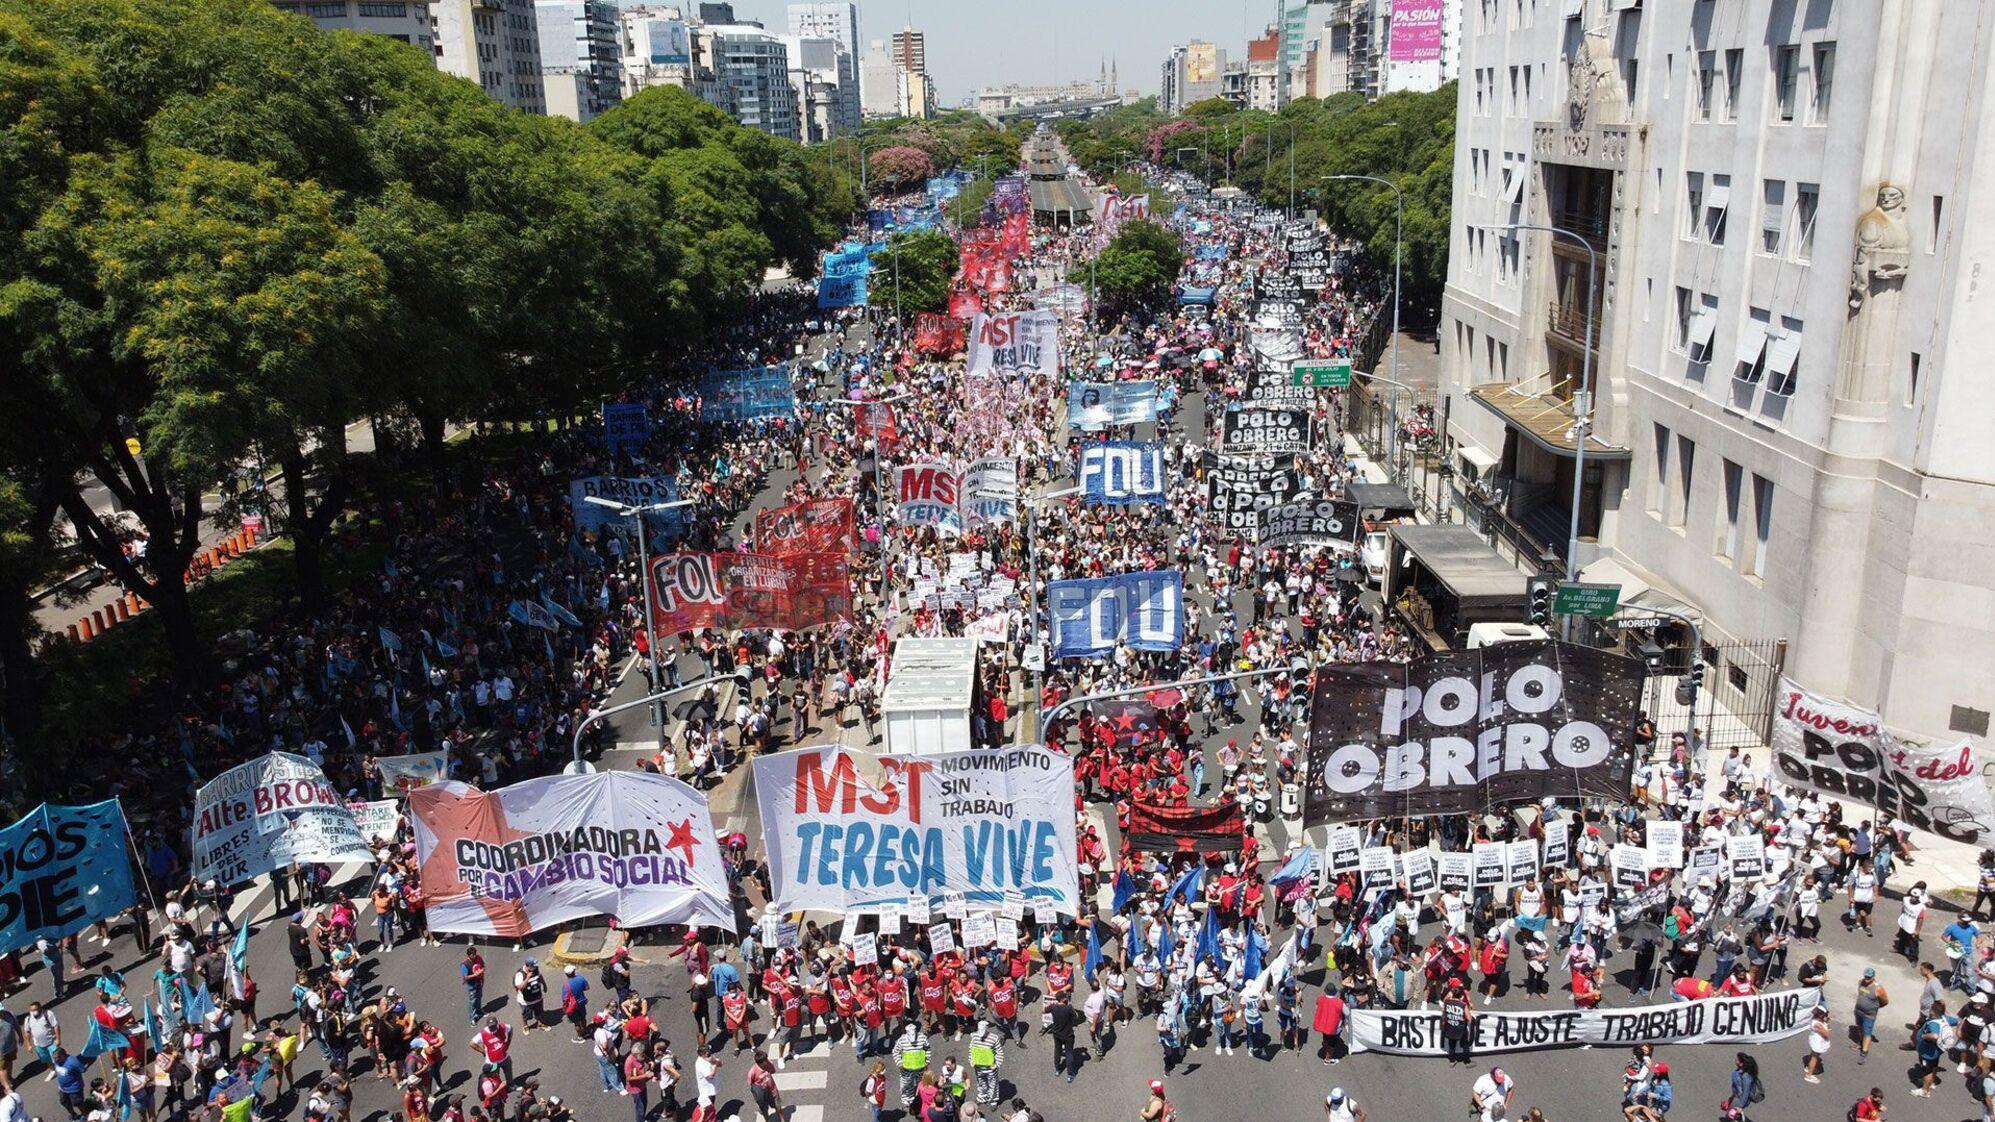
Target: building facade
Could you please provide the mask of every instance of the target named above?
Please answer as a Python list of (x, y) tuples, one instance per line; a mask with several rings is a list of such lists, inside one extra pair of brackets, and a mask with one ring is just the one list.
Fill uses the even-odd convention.
[(1223, 96), (1226, 65), (1226, 52), (1212, 43), (1195, 40), (1175, 47), (1163, 63), (1160, 79), (1160, 106), (1166, 113), (1177, 114), (1196, 102)]
[(887, 119), (898, 115), (900, 106), (899, 73), (892, 54), (884, 40), (871, 41), (859, 61), (859, 74), (862, 114), (866, 119)]
[(860, 56), (862, 45), (857, 5), (850, 2), (798, 2), (787, 5), (787, 35), (798, 38), (834, 39), (855, 59)]
[(433, 5), (439, 69), (478, 84), (490, 97), (514, 108), (533, 113), (546, 113), (535, 5), (534, 0), (435, 0)]
[[(1988, 184), (1995, 184), (1995, 121), (1981, 115), (1995, 74), (1985, 63), (1995, 29), (1995, 0), (1924, 3), (1907, 0), (1645, 0), (1465, 0), (1456, 146), (1454, 226), (1441, 326), (1443, 409), (1456, 467), (1488, 518), (1563, 555), (1580, 427), (1591, 401), (1578, 508), (1582, 577), (1646, 586), (1699, 614), (1716, 685), (1745, 687), (1749, 670), (1715, 654), (1729, 641), (1788, 639), (1784, 671), (1807, 688), (1879, 709), (1897, 730), (1934, 737), (1986, 734), (1995, 676), (1995, 570), (1977, 561), (1995, 554), (1995, 473), (1978, 426), (1995, 408), (1995, 380), (1978, 364), (1991, 322), (1974, 309), (1982, 263), (1995, 249)], [(1562, 235), (1492, 228), (1514, 223), (1561, 226)]]
[(624, 7), (618, 11), (618, 39), (622, 97), (627, 99), (652, 86), (679, 86), (709, 101), (717, 101), (718, 95), (711, 70), (695, 70), (691, 32), (692, 25), (677, 6)]
[(797, 100), (800, 137), (807, 144), (855, 132), (860, 125), (860, 101), (857, 68), (851, 56), (837, 39), (785, 36), (783, 40), (789, 57), (789, 76), (793, 94)]
[(434, 59), (436, 54), (436, 37), (433, 31), (430, 0), (274, 0), (273, 6), (281, 11), (306, 16), (324, 31), (343, 30), (380, 35), (415, 46)]
[(1285, 102), (1282, 80), (1282, 45), (1280, 28), (1270, 27), (1264, 37), (1248, 41), (1247, 62), (1245, 70), (1245, 103), (1248, 108), (1272, 112), (1278, 111)]
[(543, 81), (548, 112), (586, 123), (621, 102), (621, 59), (618, 10), (610, 0), (535, 0)]
[(782, 39), (753, 24), (703, 24), (693, 29), (694, 67), (711, 70), (717, 87), (717, 103), (744, 126), (796, 141), (800, 136), (796, 99), (790, 83), (788, 53)]

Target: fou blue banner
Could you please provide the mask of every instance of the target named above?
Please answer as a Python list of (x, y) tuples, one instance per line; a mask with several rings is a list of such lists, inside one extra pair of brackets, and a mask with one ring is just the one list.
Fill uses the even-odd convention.
[(1100, 505), (1164, 504), (1166, 500), (1163, 449), (1162, 442), (1109, 441), (1083, 445), (1078, 473), (1083, 485), (1085, 503)]
[(1137, 650), (1170, 651), (1181, 645), (1183, 637), (1182, 576), (1175, 570), (1149, 570), (1108, 577), (1050, 582), (1048, 598), (1049, 618), (1055, 658), (1096, 657), (1111, 653), (1119, 642)]
[(127, 827), (119, 802), (114, 799), (84, 806), (42, 805), (0, 833), (0, 942), (0, 950), (18, 950), (43, 939), (56, 940), (133, 907), (138, 901), (127, 837)]

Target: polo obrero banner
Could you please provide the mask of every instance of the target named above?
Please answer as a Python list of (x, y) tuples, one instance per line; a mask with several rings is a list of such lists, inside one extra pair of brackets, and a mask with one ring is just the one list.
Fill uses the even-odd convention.
[(1303, 818), (1308, 823), (1463, 812), (1498, 803), (1549, 796), (1625, 797), (1633, 767), (1632, 736), (1646, 671), (1640, 662), (1589, 647), (1553, 642), (1515, 642), (1482, 649), (1433, 655), (1407, 664), (1380, 662), (1321, 666), (1315, 676)]
[(570, 919), (607, 914), (628, 928), (670, 923), (734, 929), (734, 914), (706, 800), (697, 790), (674, 779), (635, 771), (537, 778), (490, 793), (454, 781), (412, 791), (409, 800), (431, 930), (516, 938)]

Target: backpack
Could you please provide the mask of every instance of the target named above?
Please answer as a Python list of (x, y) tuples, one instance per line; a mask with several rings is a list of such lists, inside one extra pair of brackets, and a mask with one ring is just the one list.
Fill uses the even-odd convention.
[(1956, 1024), (1950, 1016), (1942, 1021), (1938, 1037), (1938, 1043), (1942, 1051), (1951, 1051), (1958, 1045), (1958, 1034)]
[(616, 978), (610, 963), (605, 963), (600, 974), (600, 982), (605, 987), (614, 990), (616, 986)]
[(1167, 1100), (1161, 1115), (1160, 1122), (1179, 1122), (1179, 1113), (1175, 1104)]

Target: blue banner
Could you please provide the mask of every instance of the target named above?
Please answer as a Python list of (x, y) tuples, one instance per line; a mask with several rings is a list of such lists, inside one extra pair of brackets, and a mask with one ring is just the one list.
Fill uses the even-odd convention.
[(607, 450), (613, 454), (642, 451), (649, 437), (649, 426), (645, 406), (640, 403), (605, 403), (601, 407)]
[(1098, 505), (1164, 504), (1166, 487), (1162, 442), (1112, 441), (1086, 444), (1082, 448), (1078, 475), (1084, 485), (1084, 502)]
[(1135, 424), (1155, 421), (1157, 411), (1157, 390), (1153, 380), (1102, 383), (1092, 382), (1073, 382), (1068, 385), (1068, 420), (1070, 427), (1093, 432), (1111, 424)]
[(818, 307), (824, 309), (865, 305), (869, 296), (865, 276), (833, 276), (827, 275), (820, 278), (818, 284)]
[(852, 244), (833, 252), (827, 253), (824, 259), (823, 274), (825, 278), (864, 278), (871, 270), (870, 251), (866, 245)]
[(775, 417), (788, 417), (795, 408), (794, 392), (787, 367), (773, 365), (729, 370), (710, 370), (702, 378), (699, 389), (704, 414), (707, 418), (724, 421), (739, 421)]
[(959, 196), (962, 189), (962, 183), (953, 176), (946, 176), (928, 179), (926, 188), (928, 196), (931, 200), (938, 203)]
[[(635, 528), (631, 519), (615, 508), (587, 501), (591, 495), (636, 507), (675, 502), (679, 497), (676, 480), (668, 476), (656, 475), (644, 477), (590, 476), (574, 479), (569, 486), (569, 500), (575, 528), (597, 536), (609, 532), (630, 540)], [(684, 508), (645, 511), (644, 519), (650, 532), (650, 542), (654, 548), (667, 548), (684, 533)]]
[(1119, 643), (1136, 650), (1169, 651), (1180, 646), (1183, 638), (1182, 575), (1172, 570), (1150, 570), (1102, 578), (1054, 581), (1049, 585), (1048, 604), (1053, 653), (1055, 658), (1098, 657), (1112, 652)]
[(1179, 293), (1179, 303), (1185, 305), (1212, 305), (1216, 292), (1216, 288), (1210, 287), (1204, 287), (1182, 286)]
[(1222, 243), (1203, 243), (1195, 247), (1193, 251), (1194, 260), (1209, 261), (1218, 261), (1225, 260), (1228, 255), (1227, 246)]
[(892, 229), (895, 221), (893, 210), (884, 208), (872, 208), (867, 211), (867, 221), (869, 229), (876, 231), (882, 231)]
[(26, 948), (41, 939), (57, 940), (138, 904), (125, 820), (119, 802), (114, 799), (83, 806), (42, 805), (0, 833), (0, 851), (8, 856), (0, 865), (0, 952)]
[(909, 233), (939, 228), (941, 221), (940, 211), (932, 206), (903, 208), (898, 214), (897, 223), (901, 232)]

